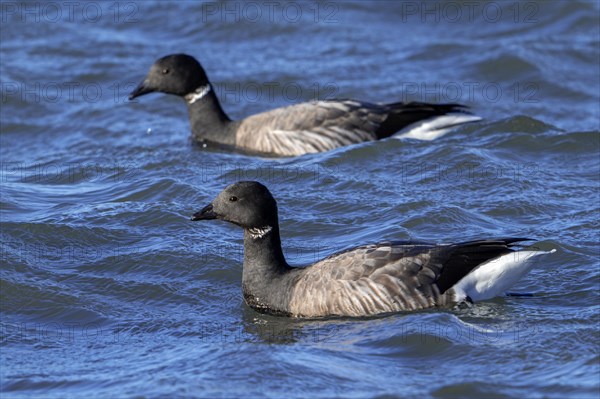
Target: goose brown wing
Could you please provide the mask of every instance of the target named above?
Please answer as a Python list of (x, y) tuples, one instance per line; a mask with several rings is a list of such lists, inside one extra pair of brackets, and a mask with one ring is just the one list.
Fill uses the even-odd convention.
[(236, 135), (236, 145), (255, 151), (290, 156), (327, 151), (339, 147), (376, 139), (375, 132), (386, 118), (389, 109), (385, 106), (349, 100), (321, 101), (303, 103), (274, 110), (248, 117), (241, 122)]

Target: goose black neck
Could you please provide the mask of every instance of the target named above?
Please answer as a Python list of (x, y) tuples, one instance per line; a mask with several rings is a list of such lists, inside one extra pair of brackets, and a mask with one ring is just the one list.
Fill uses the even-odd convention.
[(282, 315), (290, 315), (289, 304), (295, 279), (293, 271), (298, 270), (290, 267), (285, 260), (282, 249), (278, 226), (276, 224), (272, 230), (260, 238), (253, 237), (253, 233), (247, 230), (244, 231), (244, 259), (242, 283), (244, 298), (247, 304), (260, 312)]
[(191, 102), (186, 98), (188, 108), (191, 127), (194, 138), (199, 141), (210, 141), (230, 145), (235, 145), (235, 127), (236, 123), (231, 120), (224, 111), (211, 85), (209, 90), (203, 97)]
[(278, 224), (261, 237), (256, 237), (256, 234), (247, 229), (244, 230), (244, 274), (247, 271), (264, 275), (277, 275), (285, 272), (290, 268), (285, 259), (282, 249), (279, 228)]

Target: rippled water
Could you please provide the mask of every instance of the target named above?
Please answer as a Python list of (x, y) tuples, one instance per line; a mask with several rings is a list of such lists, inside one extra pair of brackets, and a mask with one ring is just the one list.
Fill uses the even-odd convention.
[[(3, 398), (34, 397), (552, 397), (599, 397), (599, 317), (600, 100), (598, 3), (585, 1), (455, 2), (193, 3), (189, 2), (23, 3), (3, 1), (1, 5), (1, 255), (0, 386)], [(242, 179), (260, 180), (271, 188), (279, 203), (285, 252), (291, 264), (307, 264), (349, 246), (390, 239), (453, 241), (492, 236), (529, 236), (543, 249), (557, 248), (557, 253), (523, 279), (515, 291), (536, 293), (530, 298), (505, 297), (463, 308), (359, 319), (292, 320), (261, 315), (244, 306), (241, 294), (241, 231), (223, 223), (191, 223), (188, 217), (211, 200), (226, 184)], [(190, 143), (186, 110), (180, 99), (155, 94), (130, 103), (125, 98), (158, 56), (183, 51), (200, 58), (232, 118), (311, 98), (350, 97), (373, 101), (412, 100), (465, 103), (485, 119), (432, 142), (389, 140), (290, 159), (272, 159), (200, 149)]]

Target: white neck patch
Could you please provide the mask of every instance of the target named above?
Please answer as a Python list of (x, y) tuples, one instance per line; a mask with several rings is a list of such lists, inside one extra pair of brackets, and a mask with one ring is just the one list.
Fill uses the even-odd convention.
[(211, 89), (210, 84), (208, 84), (200, 87), (195, 90), (195, 91), (184, 96), (185, 100), (190, 104), (192, 104), (198, 100), (204, 97)]
[(270, 232), (272, 231), (272, 227), (270, 226), (263, 226), (265, 227), (257, 228), (249, 228), (248, 231), (251, 237), (254, 239), (262, 238)]

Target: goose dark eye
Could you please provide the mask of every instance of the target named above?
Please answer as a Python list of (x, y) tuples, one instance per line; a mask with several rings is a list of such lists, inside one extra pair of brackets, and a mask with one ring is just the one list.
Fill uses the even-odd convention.
[(231, 196), (229, 199), (230, 202), (234, 202), (238, 200), (239, 199), (235, 196)]
[(167, 74), (169, 73), (169, 69), (167, 68), (165, 68), (162, 70), (162, 74)]

